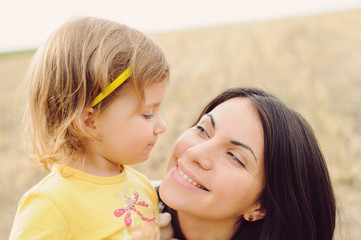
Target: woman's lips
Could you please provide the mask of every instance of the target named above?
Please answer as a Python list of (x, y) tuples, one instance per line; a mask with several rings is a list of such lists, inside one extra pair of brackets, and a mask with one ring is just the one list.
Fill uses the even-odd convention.
[(205, 191), (209, 192), (209, 190), (195, 180), (188, 176), (183, 170), (178, 167), (174, 167), (171, 174), (176, 181), (183, 186), (194, 189)]
[(178, 167), (177, 170), (180, 176), (187, 181), (198, 188), (200, 188), (200, 189), (208, 191), (208, 189), (207, 189), (203, 186), (194, 180), (186, 174)]

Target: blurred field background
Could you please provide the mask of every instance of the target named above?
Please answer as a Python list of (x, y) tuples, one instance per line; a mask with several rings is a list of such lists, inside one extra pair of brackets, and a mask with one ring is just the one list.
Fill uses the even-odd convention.
[[(175, 140), (193, 121), (199, 112), (208, 101), (224, 89), (237, 86), (250, 86), (263, 88), (271, 92), (303, 115), (313, 126), (326, 157), (337, 198), (338, 215), (335, 239), (360, 239), (361, 233), (361, 71), (361, 9), (349, 11), (271, 21), (222, 26), (155, 35), (151, 35), (163, 46), (172, 66), (171, 73), (171, 81), (162, 110), (168, 129), (161, 137), (151, 156), (150, 161), (134, 166), (152, 179), (162, 178), (168, 156)], [(25, 191), (45, 176), (46, 172), (36, 165), (27, 160), (22, 145), (21, 109), (22, 103), (17, 93), (17, 88), (23, 79), (34, 51), (0, 54), (0, 111), (0, 165), (0, 239), (7, 239), (9, 234), (19, 199)]]

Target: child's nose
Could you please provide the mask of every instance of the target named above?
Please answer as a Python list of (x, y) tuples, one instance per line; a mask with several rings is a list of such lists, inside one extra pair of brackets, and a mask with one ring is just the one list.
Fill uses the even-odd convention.
[(165, 122), (161, 116), (159, 116), (157, 123), (154, 129), (154, 134), (157, 135), (162, 133), (166, 131), (167, 127), (166, 128), (166, 124)]

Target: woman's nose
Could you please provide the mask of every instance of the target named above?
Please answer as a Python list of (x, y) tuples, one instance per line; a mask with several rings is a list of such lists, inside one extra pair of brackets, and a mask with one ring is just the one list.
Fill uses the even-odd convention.
[(154, 129), (154, 134), (157, 135), (162, 133), (166, 131), (167, 127), (166, 129), (166, 124), (162, 117), (160, 116), (159, 115)]
[(187, 150), (189, 159), (198, 165), (205, 170), (209, 170), (212, 168), (213, 164), (213, 160), (216, 156), (214, 150), (210, 141), (205, 141), (207, 142), (198, 143), (191, 147)]

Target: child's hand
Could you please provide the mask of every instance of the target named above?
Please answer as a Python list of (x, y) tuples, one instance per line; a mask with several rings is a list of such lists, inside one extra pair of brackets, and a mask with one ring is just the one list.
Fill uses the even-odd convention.
[(131, 228), (131, 235), (134, 240), (152, 240), (159, 239), (159, 231), (157, 226), (159, 226), (160, 232), (160, 240), (177, 240), (174, 238), (172, 238), (173, 234), (173, 232), (171, 224), (171, 216), (169, 213), (165, 212), (166, 213), (159, 213), (159, 225), (147, 223), (148, 224), (141, 224)]
[(130, 232), (131, 236), (133, 240), (155, 240), (159, 239), (159, 232), (158, 225), (155, 223), (143, 223), (145, 224), (140, 224), (136, 226), (131, 227)]
[(171, 223), (171, 215), (167, 212), (163, 212), (165, 213), (159, 213), (159, 219), (160, 235), (160, 239), (163, 240), (167, 240), (171, 239), (175, 240), (175, 238), (172, 238), (173, 234), (173, 231)]

